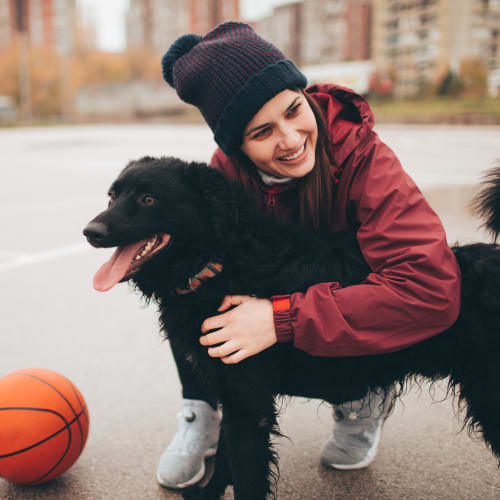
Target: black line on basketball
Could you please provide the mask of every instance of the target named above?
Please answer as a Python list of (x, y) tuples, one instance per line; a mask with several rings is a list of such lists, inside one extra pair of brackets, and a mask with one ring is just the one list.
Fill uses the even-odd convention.
[(64, 423), (64, 426), (55, 432), (51, 435), (38, 442), (23, 449), (8, 453), (9, 454), (0, 455), (0, 459), (7, 458), (30, 450), (48, 441), (62, 432), (66, 429), (69, 431), (69, 440), (71, 440), (71, 429), (68, 427), (75, 421), (73, 420), (68, 426), (68, 423), (63, 415), (53, 410), (44, 408), (20, 407), (8, 407), (4, 408), (0, 408), (0, 411), (11, 411), (15, 410), (20, 411), (29, 411), (50, 413), (55, 415), (61, 419)]
[[(67, 404), (75, 416), (76, 416), (77, 413), (73, 407), (73, 406), (65, 396), (55, 387), (53, 385), (42, 378), (38, 377), (38, 376), (22, 372), (15, 372), (10, 375), (23, 375), (39, 381), (43, 383), (49, 387), (57, 393)], [(61, 375), (65, 380), (69, 380), (67, 378)]]
[[(71, 427), (76, 420), (79, 425), (79, 419), (81, 415), (85, 413), (86, 405), (77, 416), (73, 420), (69, 422), (67, 427), (69, 434), (68, 439), (68, 443), (66, 449), (61, 457), (57, 463), (46, 473), (40, 477), (26, 484), (32, 484), (36, 482), (40, 481), (49, 475), (55, 470), (65, 457), (70, 449), (72, 436)], [(80, 450), (80, 454), (81, 452), (83, 450)]]
[(72, 434), (70, 427), (67, 428), (68, 432), (68, 440), (67, 445), (65, 450), (58, 461), (56, 463), (50, 470), (38, 478), (27, 483), (25, 484), (32, 484), (42, 480), (54, 471), (66, 456), (71, 446)]
[[(77, 400), (81, 410), (83, 409), (83, 405), (78, 394), (78, 391), (75, 385), (68, 379), (67, 379), (69, 383), (74, 395)], [(80, 453), (82, 452), (84, 447), (83, 432), (82, 426), (79, 418), (78, 420), (78, 424), (80, 435)], [(83, 416), (87, 422), (87, 427), (89, 424), (87, 414), (83, 411)]]
[[(38, 377), (38, 376), (22, 372), (15, 372), (10, 375), (21, 375), (26, 376), (41, 382), (45, 384), (57, 393), (67, 404), (73, 413), (76, 418), (77, 413), (73, 407), (73, 406), (65, 396), (55, 387), (53, 385), (42, 378)], [(80, 452), (83, 451), (83, 433), (79, 419), (78, 423), (80, 434)], [(59, 374), (62, 377), (72, 386), (72, 382), (64, 376)], [(82, 406), (81, 401), (77, 397), (81, 409)]]
[(65, 430), (68, 430), (68, 439), (66, 448), (59, 459), (52, 468), (41, 476), (25, 484), (32, 484), (40, 481), (52, 473), (64, 459), (70, 449), (72, 440), (72, 435), (71, 426), (77, 421), (79, 424), (79, 419), (83, 413), (85, 415), (86, 406), (84, 406), (79, 414), (68, 423), (64, 417), (64, 416), (53, 410), (41, 408), (21, 407), (16, 407), (0, 408), (0, 411), (15, 410), (39, 411), (53, 414), (59, 417), (66, 424), (62, 428), (46, 438), (30, 446), (18, 451), (3, 455), (0, 455), (0, 459), (9, 457), (14, 455), (19, 454), (34, 448), (48, 441)]

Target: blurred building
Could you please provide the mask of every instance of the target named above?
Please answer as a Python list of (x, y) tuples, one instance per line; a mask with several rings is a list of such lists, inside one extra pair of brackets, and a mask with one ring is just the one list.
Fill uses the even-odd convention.
[(340, 61), (369, 59), (370, 55), (371, 11), (371, 1), (363, 0), (312, 0), (303, 2), (302, 30), (301, 34), (302, 40), (302, 58), (307, 64)]
[(318, 64), (338, 61), (359, 60), (365, 60), (370, 58), (371, 29), (371, 0), (304, 0), (300, 1), (291, 1), (274, 9), (270, 15), (254, 23), (258, 33), (276, 45), (289, 57), (300, 65)]
[(500, 0), (373, 0), (373, 55), (377, 66), (391, 72), (395, 73), (397, 77), (395, 91), (398, 96), (414, 95), (424, 86), (434, 81), (450, 69), (457, 71), (462, 60), (474, 57), (480, 57), (491, 71), (500, 68)]
[(239, 0), (130, 0), (127, 16), (127, 48), (148, 48), (156, 52), (162, 52), (178, 37), (186, 33), (196, 33), (201, 34), (205, 33), (223, 21), (239, 19)]
[(74, 42), (75, 16), (75, 0), (0, 0), (0, 48), (7, 48), (15, 42), (15, 35), (20, 24), (27, 34), (28, 44), (33, 47), (42, 46), (53, 48), (60, 52), (67, 52), (71, 50)]
[(274, 44), (288, 57), (298, 64), (301, 64), (302, 55), (301, 38), (302, 28), (301, 24), (303, 12), (302, 6), (303, 2), (292, 2), (276, 7), (271, 14), (258, 20), (252, 24), (257, 33), (264, 38)]
[(189, 32), (203, 34), (207, 32), (222, 22), (233, 20), (238, 20), (240, 16), (239, 9), (239, 0), (188, 0), (183, 3), (188, 4), (190, 13), (189, 20)]

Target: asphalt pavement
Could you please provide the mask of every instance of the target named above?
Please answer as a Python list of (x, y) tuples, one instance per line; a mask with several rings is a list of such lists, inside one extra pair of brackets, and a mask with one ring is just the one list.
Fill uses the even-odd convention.
[[(44, 367), (63, 373), (79, 387), (88, 402), (91, 424), (87, 446), (77, 463), (62, 478), (38, 487), (15, 486), (0, 478), (0, 499), (115, 500), (181, 499), (179, 495), (158, 486), (154, 477), (157, 460), (175, 430), (181, 400), (179, 383), (169, 348), (159, 335), (155, 306), (147, 307), (125, 284), (100, 294), (91, 287), (92, 276), (110, 251), (90, 249), (80, 231), (95, 214), (105, 208), (107, 187), (129, 160), (146, 155), (178, 156), (190, 160), (208, 160), (214, 147), (209, 130), (197, 125), (112, 125), (11, 129), (0, 130), (0, 326), (0, 377), (19, 368)], [(470, 439), (460, 428), (451, 400), (442, 401), (445, 387), (421, 386), (404, 397), (385, 426), (377, 458), (368, 469), (342, 472), (325, 469), (319, 462), (320, 448), (331, 432), (331, 410), (319, 401), (292, 400), (282, 411), (280, 426), (289, 439), (278, 439), (281, 475), (277, 497), (284, 500), (354, 499), (500, 499), (500, 473), (495, 460), (482, 442)], [(382, 125), (377, 131), (394, 150), (444, 221), (450, 243), (488, 239), (466, 208), (483, 172), (500, 160), (500, 127)]]

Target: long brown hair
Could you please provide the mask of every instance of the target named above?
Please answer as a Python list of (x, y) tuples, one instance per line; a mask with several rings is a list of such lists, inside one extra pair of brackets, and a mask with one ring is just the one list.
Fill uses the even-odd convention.
[[(331, 230), (333, 201), (336, 183), (332, 171), (334, 161), (330, 151), (327, 125), (323, 112), (318, 103), (302, 89), (290, 89), (302, 93), (313, 112), (317, 123), (318, 135), (315, 153), (315, 162), (313, 170), (298, 180), (298, 222), (305, 227), (320, 233), (327, 233)], [(242, 150), (238, 149), (235, 156), (239, 164), (245, 168), (251, 175), (256, 176), (257, 168)]]
[(332, 171), (334, 161), (330, 151), (328, 131), (325, 118), (322, 110), (316, 101), (305, 92), (301, 91), (312, 110), (316, 119), (318, 130), (318, 136), (315, 153), (315, 163), (313, 169), (305, 176), (299, 180), (299, 222), (305, 227), (309, 227), (320, 233), (326, 233), (331, 231), (332, 221), (333, 201), (336, 183)]

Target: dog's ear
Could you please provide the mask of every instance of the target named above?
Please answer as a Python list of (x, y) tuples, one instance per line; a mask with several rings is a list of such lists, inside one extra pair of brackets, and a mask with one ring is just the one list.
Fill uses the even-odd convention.
[(154, 161), (158, 161), (158, 159), (154, 157), (148, 156), (144, 156), (138, 160), (138, 162), (143, 163)]
[(206, 215), (210, 217), (212, 225), (217, 228), (225, 228), (224, 233), (238, 225), (244, 224), (248, 216), (255, 212), (255, 204), (250, 198), (241, 185), (233, 181), (228, 178), (218, 170), (205, 164), (196, 164), (192, 163), (191, 167), (196, 170), (196, 175), (198, 179), (198, 188), (205, 207)]
[(150, 156), (145, 156), (137, 160), (130, 160), (127, 164), (121, 171), (122, 175), (124, 173), (131, 168), (145, 163), (155, 161), (159, 161), (155, 158)]

